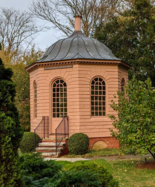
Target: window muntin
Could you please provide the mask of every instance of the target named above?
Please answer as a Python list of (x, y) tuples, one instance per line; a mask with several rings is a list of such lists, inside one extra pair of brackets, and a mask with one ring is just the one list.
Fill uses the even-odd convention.
[(105, 83), (103, 79), (99, 77), (97, 77), (93, 79), (91, 83), (91, 115), (94, 116), (105, 116), (106, 114), (106, 87)]
[(37, 115), (37, 85), (35, 81), (34, 82), (34, 116), (36, 119)]
[(53, 91), (53, 117), (56, 118), (67, 116), (67, 87), (66, 83), (62, 80), (61, 79), (57, 79), (53, 84), (53, 89), (52, 87)]

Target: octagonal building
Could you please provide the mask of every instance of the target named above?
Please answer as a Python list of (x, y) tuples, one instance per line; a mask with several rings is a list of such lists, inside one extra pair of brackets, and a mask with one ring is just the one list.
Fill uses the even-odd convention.
[(81, 16), (75, 16), (75, 30), (70, 37), (60, 40), (50, 46), (45, 53), (43, 57), (26, 68), (30, 75), (30, 101), (31, 131), (37, 133), (41, 138), (48, 139), (52, 138), (56, 136), (57, 142), (75, 133), (84, 133), (88, 135), (90, 142), (90, 149), (96, 141), (103, 141), (110, 148), (114, 148), (119, 147), (119, 142), (111, 136), (109, 128), (113, 128), (111, 119), (106, 115), (116, 114), (110, 106), (111, 102), (114, 98), (113, 95), (117, 93), (117, 91), (122, 89), (128, 79), (128, 69), (131, 67), (126, 63), (114, 56), (109, 48), (102, 43), (95, 39), (86, 37), (81, 31)]

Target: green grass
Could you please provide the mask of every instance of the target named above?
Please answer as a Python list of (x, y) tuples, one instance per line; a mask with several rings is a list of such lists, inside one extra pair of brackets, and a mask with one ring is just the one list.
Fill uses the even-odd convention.
[(128, 147), (123, 153), (121, 149), (113, 149), (115, 148), (111, 149), (107, 148), (106, 149), (98, 150), (99, 151), (93, 150), (89, 150), (88, 153), (87, 153), (83, 155), (72, 155), (70, 154), (62, 156), (65, 158), (75, 158), (79, 157), (86, 158), (96, 157), (109, 156), (114, 156), (114, 155), (116, 156), (121, 155), (119, 156), (126, 154), (131, 154), (132, 152)]
[[(155, 170), (140, 169), (136, 169), (137, 164), (141, 162), (143, 162), (143, 160), (126, 160), (110, 161), (106, 161), (103, 159), (98, 159), (100, 160), (83, 161), (86, 162), (93, 162), (97, 163), (101, 167), (105, 167), (109, 172), (113, 174), (113, 176), (119, 183), (120, 187), (155, 187)], [(58, 161), (56, 162), (60, 164), (63, 166), (64, 170), (66, 170), (70, 169), (70, 167), (74, 166), (78, 162), (73, 163), (64, 161)], [(80, 162), (84, 162), (82, 161), (77, 161)]]
[(135, 160), (126, 160), (122, 161), (108, 161), (108, 163), (110, 163), (113, 169), (113, 175), (116, 180), (119, 181), (120, 187), (124, 186), (127, 187), (133, 186), (136, 187), (142, 187), (140, 186), (147, 187), (155, 186), (155, 170), (140, 169), (136, 169), (137, 164), (143, 161)]

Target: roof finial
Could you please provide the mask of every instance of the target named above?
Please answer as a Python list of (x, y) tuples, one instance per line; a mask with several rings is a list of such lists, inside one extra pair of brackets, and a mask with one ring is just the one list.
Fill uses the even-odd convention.
[(82, 16), (77, 15), (73, 17), (75, 17), (75, 31), (81, 31), (81, 22)]

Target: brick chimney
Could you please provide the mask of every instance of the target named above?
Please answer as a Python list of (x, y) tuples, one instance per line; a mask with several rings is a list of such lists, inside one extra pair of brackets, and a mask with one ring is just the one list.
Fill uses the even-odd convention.
[(73, 17), (75, 17), (75, 31), (81, 31), (81, 22), (82, 16), (77, 16), (79, 15)]

